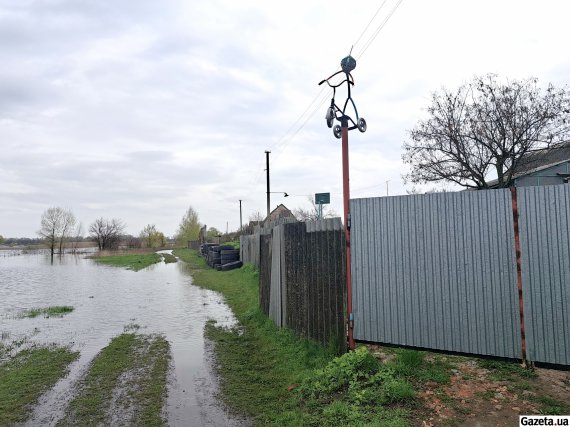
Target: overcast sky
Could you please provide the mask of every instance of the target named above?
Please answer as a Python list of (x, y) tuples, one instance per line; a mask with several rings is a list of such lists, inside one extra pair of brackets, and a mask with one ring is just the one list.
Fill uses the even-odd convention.
[(413, 125), (424, 116), (432, 92), (444, 86), (452, 90), (477, 74), (496, 73), (507, 78), (537, 77), (542, 84), (567, 85), (570, 70), (569, 31), (570, 1), (403, 0), (387, 22), (398, 1), (304, 1), (48, 0), (0, 0), (0, 234), (6, 237), (35, 237), (43, 210), (55, 205), (71, 209), (86, 228), (98, 217), (124, 219), (129, 233), (136, 235), (149, 222), (168, 235), (173, 235), (188, 206), (194, 207), (203, 223), (221, 230), (239, 228), (239, 199), (242, 199), (244, 223), (255, 211), (265, 214), (265, 150), (270, 150), (271, 191), (286, 191), (290, 197), (272, 193), (271, 208), (283, 203), (291, 209), (308, 206), (307, 197), (319, 192), (331, 192), (331, 208), (342, 214), (341, 144), (326, 126), (324, 116), (331, 93), (316, 84), (339, 68), (339, 62), (352, 49), (357, 61), (353, 99), (368, 124), (367, 133), (350, 132), (351, 193), (353, 197), (385, 196), (387, 183), (390, 195), (407, 193), (402, 178), (401, 147)]

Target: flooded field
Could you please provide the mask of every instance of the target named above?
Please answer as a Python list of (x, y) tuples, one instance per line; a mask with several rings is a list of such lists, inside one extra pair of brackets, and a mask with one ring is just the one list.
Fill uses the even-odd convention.
[[(173, 365), (168, 388), (167, 417), (168, 425), (242, 425), (244, 420), (230, 418), (215, 398), (216, 382), (212, 372), (211, 350), (203, 336), (204, 325), (210, 319), (229, 325), (234, 322), (233, 315), (217, 293), (195, 287), (184, 263), (156, 264), (138, 272), (100, 265), (82, 256), (67, 255), (55, 258), (53, 266), (47, 253), (37, 252), (32, 254), (15, 254), (0, 257), (0, 331), (2, 343), (7, 345), (22, 340), (31, 343), (67, 345), (80, 353), (79, 359), (70, 366), (70, 373), (42, 396), (27, 423), (31, 425), (55, 425), (64, 415), (68, 404), (74, 393), (74, 385), (82, 376), (93, 357), (115, 337), (126, 331), (135, 331), (145, 334), (162, 334), (169, 342)], [(49, 306), (71, 306), (74, 311), (62, 317), (48, 317), (22, 318), (21, 313), (27, 310)]]

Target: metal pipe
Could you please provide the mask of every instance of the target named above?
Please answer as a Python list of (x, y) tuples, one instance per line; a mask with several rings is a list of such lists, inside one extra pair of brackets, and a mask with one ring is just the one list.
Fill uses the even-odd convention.
[(240, 198), (239, 202), (240, 210), (240, 232), (244, 231), (243, 230), (242, 219), (242, 201)]
[(265, 151), (266, 155), (266, 178), (267, 198), (267, 217), (269, 217), (270, 211), (270, 180), (269, 161), (269, 157), (270, 151)]

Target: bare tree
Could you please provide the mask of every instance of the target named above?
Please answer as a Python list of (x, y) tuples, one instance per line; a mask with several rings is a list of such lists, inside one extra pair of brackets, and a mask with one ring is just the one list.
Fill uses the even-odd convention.
[(83, 226), (81, 222), (79, 222), (75, 228), (73, 241), (72, 242), (72, 253), (76, 253), (78, 248), (78, 242), (82, 239), (83, 231)]
[(61, 227), (59, 239), (59, 254), (62, 255), (63, 253), (63, 245), (66, 239), (70, 236), (74, 229), (76, 222), (76, 218), (71, 210), (63, 210), (61, 218)]
[(405, 181), (413, 183), (452, 182), (468, 188), (489, 188), (489, 174), (494, 171), (500, 187), (507, 187), (511, 185), (518, 165), (524, 155), (539, 148), (544, 148), (569, 137), (570, 99), (567, 88), (556, 88), (550, 85), (544, 90), (538, 87), (536, 79), (518, 80), (499, 82), (496, 76), (491, 74), (483, 77), (476, 77), (471, 83), (462, 86), (454, 93), (444, 89), (440, 93), (433, 93), (431, 106), (427, 108), (428, 118), (418, 123), (410, 133), (411, 141), (404, 143), (403, 161), (411, 166), (411, 172), (404, 176)]
[(52, 264), (55, 249), (59, 236), (60, 238), (62, 227), (62, 221), (65, 211), (59, 207), (52, 207), (43, 212), (41, 219), (41, 227), (37, 234), (44, 239), (50, 250)]
[(249, 222), (261, 222), (266, 218), (258, 211), (253, 213), (248, 217)]
[(117, 249), (120, 239), (126, 225), (120, 219), (105, 219), (101, 217), (92, 223), (89, 228), (90, 235), (97, 243), (99, 250), (112, 249)]
[[(307, 199), (311, 206), (309, 209), (299, 208), (293, 210), (294, 216), (300, 221), (314, 221), (319, 219), (319, 208), (312, 197), (308, 196)], [(328, 205), (323, 205), (322, 214), (324, 218), (329, 218), (336, 217), (339, 215)]]

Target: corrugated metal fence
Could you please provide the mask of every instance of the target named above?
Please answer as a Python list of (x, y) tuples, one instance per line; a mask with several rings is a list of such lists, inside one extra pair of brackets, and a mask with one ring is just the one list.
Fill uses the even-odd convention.
[[(355, 339), (369, 341), (513, 358), (521, 358), (521, 337), (514, 224), (510, 190), (501, 190), (434, 194), (351, 200), (351, 236)], [(529, 360), (569, 364), (570, 322), (568, 315), (570, 284), (568, 214), (570, 206), (570, 186), (519, 188), (519, 217), (525, 322)]]
[(271, 234), (261, 235), (260, 240), (260, 307), (280, 327), (287, 327), (293, 330), (297, 335), (313, 339), (325, 345), (331, 344), (341, 346), (345, 345), (345, 315), (346, 279), (344, 257), (345, 240), (340, 219), (336, 218), (312, 223), (289, 223), (279, 225), (273, 228)]
[(553, 185), (541, 187), (526, 187), (518, 189), (519, 223), (521, 246), (521, 262), (526, 335), (528, 356), (531, 360), (570, 365), (570, 185)]

